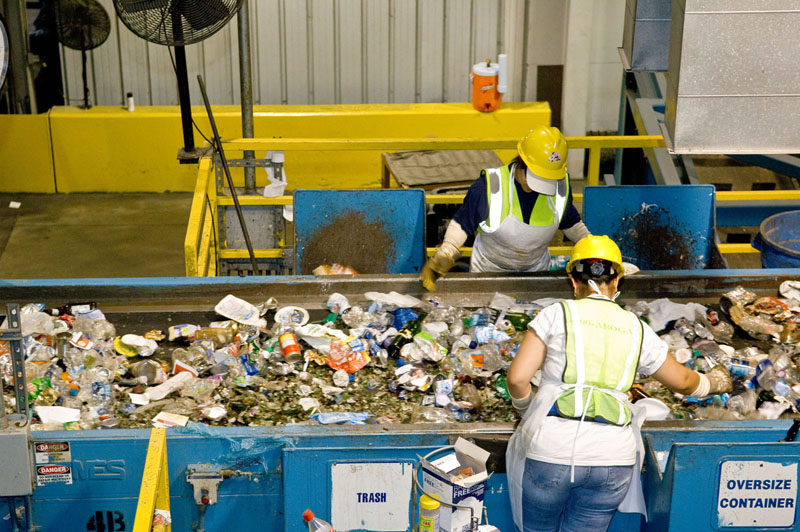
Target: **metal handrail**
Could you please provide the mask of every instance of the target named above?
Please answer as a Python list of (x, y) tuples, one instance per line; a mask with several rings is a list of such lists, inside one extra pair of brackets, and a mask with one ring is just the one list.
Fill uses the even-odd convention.
[(164, 428), (153, 428), (151, 431), (139, 495), (133, 528), (132, 532), (159, 532), (164, 531), (168, 532), (172, 529), (170, 524), (153, 526), (154, 514), (156, 509), (170, 511), (168, 466), (167, 461), (166, 433)]
[(418, 473), (423, 460), (428, 460), (431, 455), (448, 450), (454, 450), (455, 446), (451, 445), (436, 449), (423, 457), (416, 463), (414, 468), (412, 490), (411, 528), (412, 532), (420, 532), (416, 525), (417, 521), (416, 517), (418, 496), (417, 498), (417, 490), (423, 494), (438, 501), (442, 505), (452, 508), (462, 510), (469, 510), (470, 514), (470, 531), (476, 531), (479, 523), (479, 518), (476, 518), (474, 510), (471, 506), (454, 504), (439, 500), (435, 495), (430, 494), (424, 490), (418, 479)]

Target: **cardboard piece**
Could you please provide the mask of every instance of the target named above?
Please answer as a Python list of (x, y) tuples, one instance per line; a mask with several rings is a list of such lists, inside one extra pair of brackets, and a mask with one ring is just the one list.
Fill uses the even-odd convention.
[[(491, 453), (460, 437), (454, 445), (455, 452), (433, 461), (422, 460), (423, 488), (426, 492), (438, 496), (439, 500), (445, 503), (471, 507), (476, 518), (480, 519), (482, 515), (486, 482), (489, 476), (485, 465)], [(470, 528), (470, 510), (451, 508), (443, 504), (440, 508), (440, 520), (439, 524), (441, 532), (467, 532)], [(464, 468), (471, 468), (473, 474), (459, 480), (453, 480)]]

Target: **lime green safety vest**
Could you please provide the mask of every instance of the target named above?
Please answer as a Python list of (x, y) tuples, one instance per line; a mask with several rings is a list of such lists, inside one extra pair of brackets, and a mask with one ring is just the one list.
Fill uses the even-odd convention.
[(530, 216), (527, 220), (523, 219), (521, 208), (515, 185), (515, 181), (510, 171), (511, 164), (497, 168), (485, 169), (483, 173), (486, 181), (489, 212), (488, 218), (479, 224), (479, 229), (487, 233), (495, 232), (508, 216), (512, 215), (524, 223), (533, 226), (549, 226), (560, 223), (565, 210), (569, 193), (569, 176), (558, 184), (556, 196), (539, 195), (535, 203)]
[(567, 384), (576, 384), (559, 396), (555, 405), (560, 416), (571, 418), (602, 421), (622, 426), (630, 424), (631, 414), (627, 405), (608, 391), (616, 391), (618, 396), (630, 389), (635, 375), (641, 350), (643, 331), (642, 323), (636, 315), (623, 309), (614, 302), (602, 299), (585, 298), (577, 301), (569, 300), (562, 303), (565, 315), (566, 337), (566, 364), (562, 380)]

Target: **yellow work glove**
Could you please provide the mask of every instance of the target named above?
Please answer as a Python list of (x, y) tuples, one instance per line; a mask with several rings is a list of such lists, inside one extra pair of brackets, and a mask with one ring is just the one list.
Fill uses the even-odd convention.
[(721, 365), (716, 365), (704, 375), (708, 378), (710, 385), (708, 395), (714, 395), (732, 392), (733, 387), (731, 375), (725, 367)]
[(421, 270), (419, 278), (424, 288), (428, 291), (435, 291), (436, 286), (434, 282), (443, 276), (452, 268), (455, 263), (454, 259), (441, 252), (438, 252), (428, 260)]

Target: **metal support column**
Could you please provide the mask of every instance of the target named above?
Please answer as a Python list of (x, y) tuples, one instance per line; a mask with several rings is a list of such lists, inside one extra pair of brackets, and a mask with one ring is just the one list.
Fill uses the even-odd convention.
[[(27, 424), (29, 417), (29, 409), (26, 384), (24, 361), (24, 354), (22, 344), (21, 318), (18, 304), (11, 303), (7, 305), (7, 328), (0, 330), (0, 341), (7, 341), (10, 346), (13, 375), (13, 381), (16, 403), (16, 414), (12, 419), (18, 427), (23, 427)], [(7, 421), (3, 414), (0, 424), (6, 425)], [(4, 406), (0, 401), (0, 407)]]
[(28, 65), (28, 45), (27, 20), (25, 2), (18, 0), (5, 0), (4, 3), (9, 43), (10, 63), (9, 85), (13, 98), (11, 112), (21, 114), (36, 113), (36, 106), (32, 88), (32, 82)]
[[(245, 0), (240, 7), (238, 15), (239, 53), (239, 58), (241, 89), (242, 128), (243, 138), (254, 138), (252, 81), (250, 43), (250, 26), (248, 1)], [(245, 183), (245, 194), (255, 194), (255, 170), (253, 166), (248, 165), (244, 167)], [(255, 153), (251, 150), (247, 150), (242, 153), (245, 161), (254, 159)]]

